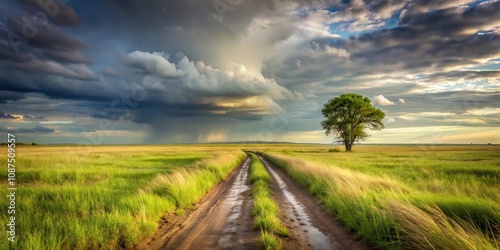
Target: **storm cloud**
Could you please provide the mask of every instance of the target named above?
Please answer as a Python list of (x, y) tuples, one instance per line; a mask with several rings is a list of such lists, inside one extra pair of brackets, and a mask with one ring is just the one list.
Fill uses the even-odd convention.
[[(323, 142), (330, 141), (325, 137), (308, 137), (312, 131), (320, 131), (321, 107), (329, 98), (352, 91), (367, 96), (389, 116), (387, 128), (447, 126), (487, 127), (499, 125), (498, 100), (500, 93), (500, 1), (426, 0), (392, 1), (337, 0), (306, 1), (284, 0), (221, 1), (107, 0), (73, 1), (63, 4), (53, 0), (53, 9), (33, 0), (19, 0), (5, 2), (0, 23), (0, 109), (0, 126), (22, 133), (37, 133), (48, 141), (80, 141), (82, 131), (127, 131), (128, 135), (145, 135), (138, 142), (175, 142), (238, 141), (273, 133), (274, 139), (297, 141), (294, 137)], [(22, 119), (39, 122), (38, 116), (47, 121), (69, 121), (54, 129), (37, 124), (35, 128), (23, 126)], [(121, 143), (119, 137), (111, 137), (109, 143)], [(278, 116), (285, 126), (274, 126)], [(113, 125), (102, 128), (103, 121)], [(31, 114), (16, 118), (15, 114)]]
[(12, 128), (0, 127), (0, 131), (2, 132), (17, 133), (51, 133), (55, 132), (55, 130), (41, 126), (42, 125), (36, 125), (35, 127), (31, 128)]

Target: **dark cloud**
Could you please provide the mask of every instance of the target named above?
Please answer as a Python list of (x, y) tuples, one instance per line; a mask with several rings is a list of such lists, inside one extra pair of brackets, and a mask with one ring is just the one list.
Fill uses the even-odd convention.
[(422, 13), (416, 13), (406, 12), (401, 15), (399, 22), (400, 25), (406, 25), (414, 27), (419, 27), (426, 32), (430, 33), (439, 34), (445, 36), (451, 36), (456, 37), (462, 34), (466, 34), (471, 32), (476, 32), (479, 30), (487, 30), (495, 27), (500, 19), (500, 2), (496, 1), (489, 1), (473, 7), (453, 7)]
[[(14, 49), (10, 47), (5, 45), (3, 46), (0, 45), (0, 60), (12, 61), (16, 63), (22, 63), (29, 62), (32, 58), (27, 54), (15, 53)], [(2, 33), (1, 30), (0, 33)]]
[(218, 29), (223, 28), (212, 15), (217, 15), (222, 19), (229, 21), (233, 21), (232, 25), (236, 27), (244, 25), (245, 27), (256, 16), (266, 10), (272, 10), (274, 5), (272, 0), (235, 1), (224, 6), (220, 2), (191, 0), (175, 1), (169, 1), (155, 0), (144, 2), (140, 2), (132, 0), (109, 0), (113, 5), (118, 6), (121, 10), (129, 15), (132, 19), (137, 20), (136, 24), (140, 25), (145, 24), (161, 25), (180, 24), (186, 27), (200, 27), (203, 23), (210, 29)]
[(79, 51), (87, 47), (77, 39), (67, 33), (59, 28), (61, 26), (78, 26), (79, 20), (75, 11), (69, 6), (63, 5), (56, 1), (19, 0), (14, 2), (9, 2), (5, 7), (14, 10), (3, 15), (0, 21), (0, 35), (3, 39), (0, 48), (0, 65), (4, 68), (16, 69), (27, 72), (31, 72), (41, 74), (49, 74), (73, 79), (84, 80), (96, 80), (96, 78), (91, 70), (79, 64), (89, 64), (90, 60), (83, 56)]
[(24, 63), (5, 63), (0, 62), (0, 64), (6, 68), (16, 69), (25, 72), (35, 73), (39, 73), (42, 75), (49, 75), (60, 76), (69, 79), (79, 80), (86, 81), (94, 81), (98, 79), (92, 71), (84, 65), (66, 65), (60, 64), (56, 62), (50, 61), (34, 60)]
[(390, 111), (402, 111), (410, 113), (425, 112), (437, 112), (462, 114), (475, 109), (494, 108), (498, 108), (498, 101), (500, 97), (500, 91), (497, 90), (488, 92), (484, 91), (479, 91), (464, 90), (460, 91), (447, 91), (436, 93), (404, 94), (397, 96), (386, 96), (388, 99), (397, 100), (397, 98), (403, 98), (405, 101), (404, 109), (397, 105), (384, 108)]
[(112, 110), (92, 110), (88, 115), (94, 118), (99, 119), (106, 119), (115, 121), (119, 120), (123, 120), (128, 118), (128, 111), (123, 109), (116, 109)]
[(20, 16), (12, 18), (7, 18), (6, 25), (9, 31), (27, 40), (28, 44), (33, 47), (54, 50), (77, 50), (87, 48), (79, 40), (60, 31), (57, 27), (49, 25), (35, 25), (30, 21), (33, 17), (30, 15), (25, 14)]
[(0, 104), (5, 103), (9, 101), (16, 101), (21, 99), (25, 97), (24, 93), (20, 93), (16, 91), (3, 91), (1, 87), (0, 88)]
[(23, 118), (26, 119), (37, 120), (41, 120), (46, 119), (42, 116), (36, 116), (24, 115)]
[[(476, 65), (481, 61), (493, 59), (500, 54), (500, 2), (496, 1), (485, 2), (471, 7), (457, 7), (458, 2), (448, 1), (432, 1), (441, 3), (435, 4), (425, 1), (416, 1), (404, 6), (408, 9), (401, 14), (400, 25), (393, 28), (384, 28), (355, 35), (342, 39), (316, 39), (312, 41), (306, 41), (297, 51), (286, 56), (278, 55), (264, 63), (264, 75), (275, 76), (288, 86), (295, 88), (315, 82), (322, 81), (340, 87), (347, 85), (357, 85), (359, 76), (382, 75), (386, 80), (395, 72), (410, 74), (437, 74), (429, 76), (430, 81), (437, 80), (444, 80), (447, 75), (449, 80), (462, 76), (467, 79), (492, 78), (498, 76), (494, 71), (478, 73), (454, 71), (456, 68)], [(359, 7), (364, 9), (374, 2), (367, 2)], [(435, 79), (432, 76), (440, 77)]]
[[(349, 40), (350, 46), (354, 48), (352, 58), (367, 63), (381, 63), (392, 64), (403, 63), (409, 68), (419, 68), (457, 66), (461, 65), (474, 64), (476, 59), (491, 58), (500, 52), (500, 43), (497, 42), (500, 38), (500, 33), (491, 33), (482, 35), (474, 34), (467, 35), (452, 33), (456, 35), (452, 38), (443, 39), (443, 33), (448, 28), (434, 29), (432, 23), (427, 23), (427, 26), (420, 27), (412, 25), (368, 33)], [(452, 27), (456, 24), (451, 21), (445, 25)], [(367, 47), (369, 49), (359, 49)]]
[(57, 25), (64, 26), (70, 26), (74, 27), (79, 25), (80, 23), (78, 16), (72, 7), (63, 4), (59, 1), (48, 1), (26, 0), (15, 0), (25, 6), (31, 8), (35, 11), (43, 13), (49, 18), (53, 20)]
[(99, 72), (103, 75), (106, 76), (115, 76), (119, 74), (111, 67), (107, 67), (103, 69)]
[(62, 63), (85, 64), (88, 64), (92, 62), (77, 51), (55, 51), (47, 50), (42, 52), (43, 55), (47, 58), (54, 61)]
[(48, 128), (45, 127), (40, 125), (37, 125), (33, 128), (13, 128), (11, 129), (3, 127), (0, 127), (0, 131), (2, 132), (19, 133), (54, 133), (55, 131), (55, 130)]
[(20, 119), (21, 117), (10, 115), (12, 114), (7, 114), (2, 112), (1, 110), (0, 113), (0, 119)]
[[(358, 49), (367, 44), (372, 49), (355, 50), (351, 58), (365, 64), (403, 64), (408, 69), (443, 68), (455, 66), (475, 64), (475, 60), (491, 58), (496, 54), (500, 52), (500, 45), (498, 42), (500, 35), (495, 33), (484, 35), (480, 35), (474, 34), (459, 40), (441, 39), (434, 39), (438, 34), (428, 34), (413, 27), (403, 27), (366, 34), (351, 40)], [(420, 39), (415, 39), (419, 37), (424, 37)]]
[[(100, 102), (110, 102), (119, 97), (121, 92), (126, 92), (126, 88), (125, 84), (106, 85), (98, 81), (85, 81), (90, 79), (86, 79), (83, 77), (75, 79), (60, 77), (54, 74), (36, 74), (32, 72), (28, 72), (17, 70), (12, 70), (0, 69), (0, 91), (16, 92), (21, 93), (42, 93), (52, 98), (57, 99), (86, 100)], [(69, 71), (70, 74), (77, 74), (71, 71)]]
[(444, 72), (431, 74), (425, 76), (425, 80), (427, 81), (446, 80), (446, 79), (451, 80), (458, 80), (462, 79), (466, 80), (479, 79), (499, 79), (500, 77), (500, 71), (494, 70), (484, 70), (478, 71), (466, 70), (462, 70), (460, 71)]

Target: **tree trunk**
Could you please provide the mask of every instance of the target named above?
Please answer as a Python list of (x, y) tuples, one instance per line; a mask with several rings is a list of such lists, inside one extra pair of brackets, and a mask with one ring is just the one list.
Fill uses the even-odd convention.
[(357, 137), (354, 137), (350, 140), (346, 140), (345, 142), (346, 148), (346, 152), (350, 152), (352, 151), (352, 147), (354, 143), (355, 142)]
[(345, 146), (345, 151), (347, 152), (351, 152), (352, 147), (352, 143), (351, 142), (347, 140), (347, 141), (344, 142)]

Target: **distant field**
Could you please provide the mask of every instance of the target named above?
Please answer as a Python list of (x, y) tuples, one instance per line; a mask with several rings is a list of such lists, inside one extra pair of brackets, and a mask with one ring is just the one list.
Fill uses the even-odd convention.
[(358, 232), (362, 238), (380, 248), (468, 249), (494, 249), (500, 247), (500, 146), (356, 146), (353, 153), (338, 152), (334, 147), (303, 146), (291, 147), (270, 147), (262, 146), (258, 148), (265, 153), (266, 157), (284, 168), (302, 185), (306, 187), (322, 201), (331, 212), (336, 214), (348, 227)]
[[(150, 235), (154, 232), (162, 215), (176, 211), (182, 213), (182, 209), (191, 207), (205, 192), (229, 173), (245, 157), (244, 153), (236, 148), (227, 147), (205, 146), (164, 147), (160, 146), (107, 146), (77, 149), (76, 147), (62, 147), (22, 146), (17, 148), (17, 175), (18, 181), (16, 221), (18, 238), (17, 249), (115, 249), (121, 247), (130, 248), (141, 239)], [(0, 249), (9, 249), (6, 240), (1, 240)], [(4, 208), (8, 207), (6, 199), (0, 199), (0, 206)], [(0, 178), (7, 180), (7, 171), (1, 171)], [(6, 166), (6, 160), (3, 156), (0, 161), (1, 166)], [(0, 218), (4, 221), (8, 221), (5, 213), (1, 213)], [(6, 155), (6, 148), (2, 147), (2, 155)], [(6, 183), (2, 181), (2, 189), (7, 188)]]

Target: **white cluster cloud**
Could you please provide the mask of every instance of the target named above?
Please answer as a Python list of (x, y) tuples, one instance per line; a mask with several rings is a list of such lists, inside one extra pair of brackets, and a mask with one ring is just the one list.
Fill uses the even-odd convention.
[(388, 106), (396, 104), (394, 102), (389, 100), (382, 95), (380, 95), (372, 97), (372, 101), (376, 104), (382, 106)]
[(169, 55), (162, 53), (157, 52), (151, 53), (139, 51), (135, 51), (129, 54), (125, 61), (126, 64), (132, 67), (140, 69), (144, 71), (144, 73), (157, 75), (163, 77), (177, 77), (183, 74), (176, 67), (176, 65), (168, 61)]
[(392, 123), (396, 122), (396, 119), (390, 116), (387, 116), (385, 119), (387, 123)]
[(147, 89), (155, 92), (155, 94), (161, 94), (161, 98), (164, 102), (173, 103), (194, 103), (211, 104), (223, 107), (235, 107), (256, 106), (263, 107), (263, 102), (275, 106), (275, 100), (293, 99), (302, 97), (301, 93), (293, 92), (278, 84), (274, 79), (266, 78), (259, 74), (254, 74), (250, 72), (242, 65), (234, 65), (230, 70), (224, 70), (215, 68), (201, 61), (191, 61), (186, 55), (180, 55), (180, 60), (176, 63), (170, 61), (168, 55), (156, 52), (152, 53), (139, 51), (135, 51), (127, 55), (124, 62), (129, 66), (138, 70), (143, 73), (146, 77), (142, 84)]

